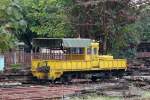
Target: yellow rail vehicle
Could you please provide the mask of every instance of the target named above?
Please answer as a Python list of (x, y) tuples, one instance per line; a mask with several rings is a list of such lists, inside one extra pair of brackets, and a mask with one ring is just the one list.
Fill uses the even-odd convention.
[(70, 38), (64, 38), (60, 39), (56, 38), (37, 38), (33, 39), (33, 44), (35, 48), (33, 51), (32, 60), (32, 66), (31, 70), (33, 75), (34, 76), (39, 79), (46, 79), (54, 81), (59, 80), (67, 81), (73, 78), (90, 78), (94, 81), (99, 78), (103, 76), (114, 75), (118, 75), (127, 69), (127, 63), (125, 59), (114, 59), (113, 56), (105, 55), (99, 55), (98, 50), (99, 52), (99, 43), (91, 40), (91, 39)]

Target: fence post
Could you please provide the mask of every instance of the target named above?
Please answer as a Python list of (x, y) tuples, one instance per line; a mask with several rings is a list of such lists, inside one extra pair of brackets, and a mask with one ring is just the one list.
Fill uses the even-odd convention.
[(13, 54), (14, 58), (13, 56), (14, 60), (14, 64), (18, 63), (17, 62), (16, 53), (15, 51)]

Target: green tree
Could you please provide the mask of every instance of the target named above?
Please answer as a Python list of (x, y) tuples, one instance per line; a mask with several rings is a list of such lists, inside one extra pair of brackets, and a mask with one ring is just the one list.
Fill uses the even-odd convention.
[(150, 25), (150, 6), (147, 4), (143, 4), (144, 0), (143, 2), (138, 2), (138, 5), (136, 9), (138, 10), (138, 15), (136, 21), (136, 22), (127, 25), (120, 30), (122, 34), (122, 36), (119, 36), (117, 40), (112, 41), (112, 47), (113, 45), (112, 52), (112, 53), (118, 57), (119, 56), (134, 57), (134, 56), (136, 53), (136, 48), (138, 44), (142, 41), (150, 41), (150, 27), (149, 29)]
[(24, 42), (30, 47), (28, 48), (32, 48), (31, 42), (33, 37), (63, 37), (70, 36), (70, 35), (72, 32), (71, 27), (67, 19), (67, 17), (64, 10), (64, 2), (59, 2), (59, 0), (12, 0), (8, 8), (7, 9), (7, 14), (9, 17), (7, 18), (9, 26), (8, 29), (12, 29), (10, 31), (10, 33), (12, 33), (20, 40)]
[(108, 52), (111, 51), (112, 40), (117, 39), (116, 37), (118, 36), (118, 37), (122, 35), (121, 31), (123, 27), (129, 24), (134, 22), (136, 18), (135, 16), (136, 14), (134, 7), (130, 6), (131, 2), (131, 0), (117, 0), (92, 1), (91, 0), (87, 1), (74, 0), (74, 6), (72, 6), (72, 12), (71, 10), (72, 17), (71, 21), (76, 29), (76, 33), (80, 34), (81, 37), (92, 38), (101, 41), (101, 42), (103, 46), (103, 50), (104, 52)]
[(1, 22), (0, 27), (0, 52), (2, 53), (8, 51), (8, 50), (13, 48), (14, 46), (15, 48), (15, 40), (14, 36), (8, 33), (5, 29), (6, 22), (7, 24), (9, 20), (6, 19), (9, 17), (6, 11), (6, 10), (9, 6), (10, 0), (1, 0), (0, 3), (0, 24)]
[(150, 5), (145, 5), (140, 11), (140, 16), (139, 21), (138, 19), (134, 25), (135, 27), (135, 31), (136, 29), (138, 33), (141, 33), (140, 39), (142, 40), (140, 41), (150, 41)]
[(0, 52), (2, 53), (7, 51), (15, 47), (15, 41), (16, 41), (13, 35), (12, 35), (8, 33), (4, 30), (4, 27), (0, 27)]

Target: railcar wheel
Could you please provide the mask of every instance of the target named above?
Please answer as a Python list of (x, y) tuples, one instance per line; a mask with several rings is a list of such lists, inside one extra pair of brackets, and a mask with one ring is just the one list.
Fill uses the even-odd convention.
[(119, 72), (117, 76), (118, 78), (122, 78), (124, 76), (124, 72)]
[(38, 82), (38, 78), (36, 77), (32, 77), (31, 82), (32, 83), (34, 84)]
[(115, 74), (116, 77), (118, 78), (122, 78), (124, 76), (125, 72), (121, 70), (120, 71), (116, 71)]
[(64, 84), (68, 84), (68, 80), (63, 77), (61, 77), (59, 81), (60, 83)]
[(62, 84), (69, 84), (71, 80), (71, 76), (67, 75), (69, 76), (63, 76), (59, 79)]
[(57, 80), (53, 80), (51, 81), (50, 82), (50, 83), (55, 84)]
[(91, 82), (96, 82), (98, 78), (94, 76), (92, 76), (91, 80), (93, 81)]

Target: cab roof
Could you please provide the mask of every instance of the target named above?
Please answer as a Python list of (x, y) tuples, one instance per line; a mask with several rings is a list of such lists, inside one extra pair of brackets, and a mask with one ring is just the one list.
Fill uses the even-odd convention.
[(76, 48), (77, 47), (82, 48), (89, 47), (91, 45), (92, 41), (91, 39), (79, 38), (34, 38), (33, 41), (33, 45), (35, 46), (42, 47), (57, 48), (63, 47), (68, 48)]

